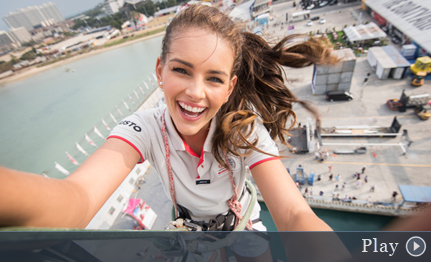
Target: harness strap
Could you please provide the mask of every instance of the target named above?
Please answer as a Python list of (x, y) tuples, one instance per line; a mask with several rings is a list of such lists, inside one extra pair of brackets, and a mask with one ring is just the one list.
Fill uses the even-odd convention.
[[(165, 118), (166, 108), (162, 116), (162, 131), (164, 139), (164, 143), (166, 155), (166, 161), (168, 173), (171, 199), (175, 208), (175, 215), (177, 218), (179, 214), (175, 197), (175, 189), (172, 168), (170, 160), (170, 152), (166, 129)], [(235, 215), (238, 219), (235, 220), (234, 229), (238, 224), (240, 219), (242, 219), (241, 212), (242, 207), (238, 200), (238, 195), (237, 190), (229, 164), (227, 157), (224, 151), (225, 162), (228, 166), (229, 177), (233, 188), (234, 193), (232, 197), (228, 201), (227, 199), (227, 203), (230, 209)], [(246, 226), (248, 230), (252, 230), (252, 223), (250, 219)], [(230, 218), (230, 222), (227, 226), (231, 226), (230, 225), (232, 221)], [(217, 220), (213, 225), (217, 225)]]
[[(234, 194), (228, 201), (227, 199), (227, 203), (229, 207), (236, 216), (238, 219), (235, 220), (235, 224), (234, 227), (235, 229), (239, 222), (242, 218), (241, 211), (242, 207), (241, 203), (239, 203), (238, 199), (238, 195), (236, 187), (231, 170), (229, 163), (227, 159), (227, 156), (225, 152), (224, 151), (225, 163), (229, 166), (228, 173), (229, 171), (229, 176), (232, 186), (233, 186)], [(252, 230), (252, 224), (251, 220), (249, 220), (246, 226), (248, 230)]]
[(175, 196), (175, 188), (173, 179), (172, 168), (170, 161), (170, 152), (165, 123), (165, 119), (164, 115), (166, 110), (166, 108), (162, 116), (162, 131), (164, 139), (164, 143), (166, 155), (166, 161), (168, 173), (169, 180), (170, 190), (171, 199), (175, 208), (175, 216), (179, 215), (178, 214), (178, 211)]

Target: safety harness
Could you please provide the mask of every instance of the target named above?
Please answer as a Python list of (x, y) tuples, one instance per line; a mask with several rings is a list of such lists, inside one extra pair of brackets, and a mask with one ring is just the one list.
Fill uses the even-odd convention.
[[(175, 208), (175, 217), (182, 219), (187, 223), (192, 223), (194, 227), (198, 230), (198, 225), (201, 230), (208, 231), (206, 230), (213, 231), (217, 230), (230, 231), (236, 228), (240, 220), (242, 220), (241, 211), (242, 207), (238, 200), (238, 195), (237, 190), (226, 154), (224, 151), (225, 162), (229, 166), (228, 170), (231, 183), (233, 188), (234, 194), (227, 202), (230, 209), (226, 215), (220, 214), (215, 219), (211, 219), (208, 223), (196, 221), (191, 222), (192, 221), (190, 216), (185, 208), (181, 206), (176, 203), (175, 194), (175, 188), (173, 176), (172, 168), (170, 160), (170, 151), (166, 128), (165, 120), (165, 116), (166, 108), (162, 116), (162, 131), (164, 139), (164, 143), (166, 155), (166, 162), (168, 174), (171, 199)], [(246, 226), (248, 230), (252, 230), (252, 223), (250, 219)], [(231, 226), (234, 219), (235, 221), (232, 226)], [(179, 226), (175, 224), (176, 228)], [(186, 221), (189, 220), (190, 222)], [(177, 222), (181, 223), (180, 221)]]

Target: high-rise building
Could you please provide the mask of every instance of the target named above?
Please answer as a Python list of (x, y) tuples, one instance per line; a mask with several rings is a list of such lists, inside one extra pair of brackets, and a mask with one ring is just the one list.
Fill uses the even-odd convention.
[(21, 43), (21, 44), (32, 40), (32, 36), (30, 34), (25, 28), (26, 27), (22, 27), (18, 28), (14, 28), (10, 29), (8, 33), (10, 37), (11, 37), (17, 42)]
[(104, 13), (108, 15), (114, 14), (118, 12), (120, 8), (124, 5), (124, 1), (122, 0), (105, 0), (105, 2), (103, 6)]
[(4, 31), (0, 31), (0, 53), (13, 50), (14, 49), (20, 46), (20, 44), (16, 42), (15, 41), (8, 33)]
[(6, 23), (12, 28), (24, 27), (29, 31), (30, 31), (36, 28), (51, 25), (58, 22), (64, 21), (64, 18), (59, 11), (54, 3), (47, 3), (40, 6), (33, 6), (19, 9), (15, 12), (11, 12), (3, 18)]

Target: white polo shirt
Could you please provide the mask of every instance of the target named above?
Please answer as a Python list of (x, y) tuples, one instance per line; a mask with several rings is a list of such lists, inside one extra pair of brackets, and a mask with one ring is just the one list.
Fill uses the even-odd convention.
[[(200, 156), (189, 147), (177, 133), (165, 104), (157, 108), (137, 112), (121, 121), (112, 131), (108, 139), (113, 138), (121, 139), (131, 145), (140, 155), (142, 160), (149, 160), (158, 172), (166, 194), (170, 200), (168, 171), (167, 173), (164, 143), (162, 128), (162, 115), (165, 111), (166, 129), (169, 143), (175, 190), (175, 196), (177, 203), (187, 208), (194, 220), (207, 220), (221, 213), (226, 212), (229, 208), (226, 201), (233, 196), (233, 188), (229, 176), (229, 172), (218, 163), (212, 153), (212, 147), (211, 143), (216, 127), (215, 121), (211, 122), (209, 132)], [(240, 196), (244, 187), (246, 174), (246, 165), (251, 169), (260, 163), (274, 159), (274, 157), (254, 151), (246, 157), (227, 156), (237, 189)], [(268, 132), (261, 122), (257, 120), (253, 133), (249, 141), (259, 138), (257, 148), (274, 155), (278, 155), (278, 150), (275, 143), (270, 137)], [(245, 211), (246, 207), (244, 207), (241, 213)]]

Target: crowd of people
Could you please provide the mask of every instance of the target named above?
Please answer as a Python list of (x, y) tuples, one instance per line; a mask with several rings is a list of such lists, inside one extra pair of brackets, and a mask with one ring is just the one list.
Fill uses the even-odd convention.
[[(369, 175), (365, 174), (366, 168), (365, 164), (359, 172), (354, 172), (352, 176), (353, 180), (341, 180), (342, 176), (341, 174), (334, 175), (333, 170), (334, 168), (331, 164), (328, 168), (328, 182), (336, 182), (335, 186), (331, 183), (332, 186), (328, 186), (328, 183), (322, 184), (318, 184), (311, 186), (304, 186), (296, 182), (297, 187), (302, 194), (304, 198), (313, 198), (313, 187), (319, 188), (318, 196), (323, 197), (329, 194), (328, 198), (331, 197), (332, 201), (352, 202), (352, 200), (360, 200), (365, 201), (369, 204), (380, 203), (380, 201), (373, 202), (370, 194), (367, 194), (366, 199), (358, 199), (354, 193), (361, 194), (365, 191), (361, 190), (361, 189), (366, 183), (367, 185), (370, 181)], [(375, 192), (377, 187), (375, 183), (370, 183), (370, 187), (367, 193), (371, 193)], [(396, 202), (398, 194), (397, 190), (393, 192), (391, 196), (391, 201)], [(318, 174), (315, 182), (322, 182), (323, 174)], [(320, 152), (315, 152), (316, 160), (322, 153)], [(323, 152), (323, 154), (326, 155), (327, 151)]]

